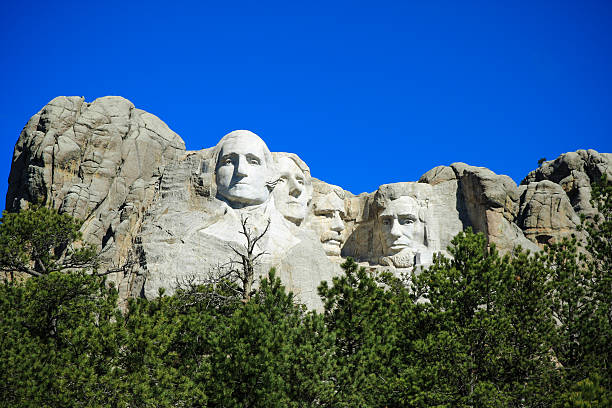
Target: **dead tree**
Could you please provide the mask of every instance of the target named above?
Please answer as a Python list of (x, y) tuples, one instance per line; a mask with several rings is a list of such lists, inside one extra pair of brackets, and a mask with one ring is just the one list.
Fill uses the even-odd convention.
[(206, 277), (191, 276), (175, 283), (180, 290), (179, 295), (182, 299), (182, 307), (188, 307), (200, 304), (218, 309), (239, 301), (246, 303), (251, 299), (256, 276), (256, 270), (261, 258), (266, 252), (256, 250), (257, 244), (269, 230), (270, 222), (269, 219), (263, 231), (259, 233), (249, 226), (248, 217), (242, 216), (241, 221), (241, 229), (240, 234), (244, 236), (246, 241), (242, 246), (227, 244), (235, 255), (230, 260), (211, 269)]
[(230, 273), (239, 281), (242, 291), (241, 298), (243, 302), (249, 301), (251, 296), (255, 275), (255, 267), (259, 262), (259, 258), (265, 254), (265, 250), (255, 254), (256, 244), (267, 232), (270, 225), (270, 220), (268, 219), (264, 231), (258, 234), (248, 226), (248, 217), (241, 216), (241, 223), (242, 231), (239, 232), (246, 237), (246, 244), (241, 248), (237, 248), (230, 244), (227, 244), (238, 257), (238, 259), (234, 259), (229, 262), (230, 268)]

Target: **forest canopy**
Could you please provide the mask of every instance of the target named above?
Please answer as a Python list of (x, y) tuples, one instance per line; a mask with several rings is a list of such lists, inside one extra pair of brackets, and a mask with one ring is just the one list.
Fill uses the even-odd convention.
[(593, 204), (600, 211), (597, 217), (583, 220), (584, 240), (568, 239), (550, 245), (535, 255), (519, 249), (502, 257), (483, 235), (467, 230), (455, 236), (448, 250), (452, 257), (437, 256), (430, 267), (404, 277), (368, 271), (349, 258), (342, 266), (344, 274), (318, 287), (325, 308), (320, 312), (306, 310), (284, 287), (273, 269), (252, 289), (252, 281), (222, 277), (218, 280), (183, 285), (171, 297), (162, 293), (155, 299), (132, 298), (124, 311), (117, 307), (117, 291), (99, 270), (92, 246), (78, 244), (80, 222), (41, 206), (2, 216), (0, 227), (0, 265), (3, 275), (0, 287), (0, 407), (8, 407), (466, 407), (591, 407), (612, 405), (611, 347), (612, 187), (605, 182), (593, 189)]

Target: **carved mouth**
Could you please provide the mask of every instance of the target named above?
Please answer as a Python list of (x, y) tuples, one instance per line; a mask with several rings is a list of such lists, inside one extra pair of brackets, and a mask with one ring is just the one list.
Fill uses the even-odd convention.
[(341, 246), (342, 242), (338, 240), (334, 239), (330, 239), (323, 242), (326, 244), (328, 244), (336, 246)]

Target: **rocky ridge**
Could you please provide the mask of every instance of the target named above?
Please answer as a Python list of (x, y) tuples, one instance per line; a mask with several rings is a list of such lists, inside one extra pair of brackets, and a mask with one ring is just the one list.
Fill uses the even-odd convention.
[[(487, 169), (460, 163), (435, 167), (417, 181), (381, 185), (376, 192), (357, 195), (310, 177), (309, 167), (294, 154), (270, 153), (262, 140), (246, 130), (226, 135), (217, 146), (197, 151), (186, 151), (184, 141), (157, 117), (139, 109), (124, 98), (108, 96), (87, 104), (81, 97), (57, 97), (29, 120), (16, 143), (5, 208), (12, 212), (38, 200), (84, 221), (83, 236), (101, 249), (105, 264), (121, 270), (110, 277), (118, 286), (122, 300), (132, 296), (156, 296), (159, 288), (173, 289), (182, 280), (200, 276), (224, 265), (231, 256), (228, 246), (242, 241), (238, 231), (240, 217), (249, 217), (255, 231), (262, 231), (266, 220), (272, 220), (260, 250), (266, 251), (260, 272), (275, 265), (285, 283), (310, 307), (321, 307), (315, 290), (321, 280), (328, 280), (340, 271), (338, 266), (344, 257), (352, 256), (366, 266), (401, 271), (430, 263), (433, 253), (445, 250), (454, 235), (468, 226), (482, 233), (502, 251), (509, 251), (518, 245), (535, 251), (544, 244), (576, 232), (580, 212), (590, 216), (595, 212), (589, 202), (591, 184), (605, 174), (612, 180), (612, 154), (585, 150), (567, 153), (529, 173), (518, 187), (508, 176), (496, 174)], [(247, 196), (223, 190), (221, 159), (238, 142), (252, 147), (252, 151), (231, 153), (237, 157), (250, 157), (252, 152), (261, 152), (263, 169), (274, 178), (258, 203)]]

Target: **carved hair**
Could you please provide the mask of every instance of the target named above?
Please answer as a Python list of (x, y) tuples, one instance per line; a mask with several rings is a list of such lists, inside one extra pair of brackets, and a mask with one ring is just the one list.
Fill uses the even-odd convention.
[(234, 139), (245, 136), (249, 137), (253, 137), (259, 140), (263, 144), (264, 148), (264, 158), (267, 167), (273, 167), (274, 163), (272, 155), (265, 142), (256, 134), (248, 130), (235, 130), (222, 137), (215, 147), (214, 155), (215, 165), (215, 170), (218, 163), (219, 155), (222, 151), (223, 147), (228, 140)]
[[(304, 182), (305, 186), (306, 194), (312, 196), (313, 190), (312, 181), (309, 167), (306, 165), (307, 164), (294, 153), (278, 152), (273, 152), (272, 155), (275, 161), (277, 169), (278, 171), (278, 162), (283, 158), (288, 158), (293, 161), (296, 165), (304, 174), (305, 178)], [(272, 183), (272, 189), (276, 185), (279, 180), (278, 173), (276, 173), (276, 177)]]
[(311, 182), (310, 178), (311, 178), (310, 170), (306, 163), (295, 154), (293, 153), (279, 152), (275, 152), (271, 154), (276, 162), (283, 158), (288, 158), (292, 160), (305, 175), (309, 183)]
[(399, 182), (390, 184), (381, 185), (375, 194), (372, 203), (372, 209), (371, 213), (375, 218), (387, 208), (387, 202), (396, 200), (404, 196), (413, 198), (419, 208), (425, 208), (429, 207), (428, 202), (429, 200), (417, 192), (408, 190), (409, 187), (415, 183)]

